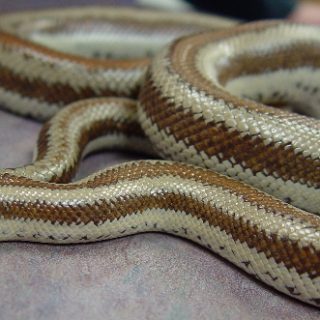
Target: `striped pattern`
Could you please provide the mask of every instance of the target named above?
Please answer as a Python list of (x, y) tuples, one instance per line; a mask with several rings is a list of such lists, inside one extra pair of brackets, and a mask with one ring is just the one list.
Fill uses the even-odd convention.
[[(213, 169), (253, 185), (296, 206), (315, 213), (319, 213), (320, 203), (320, 126), (318, 120), (266, 106), (261, 103), (234, 95), (228, 89), (228, 82), (238, 78), (238, 87), (246, 85), (244, 77), (262, 74), (266, 82), (275, 65), (284, 70), (290, 70), (290, 77), (297, 79), (296, 72), (300, 75), (302, 70), (307, 66), (312, 69), (312, 77), (308, 80), (307, 75), (299, 80), (302, 87), (311, 87), (315, 97), (310, 103), (319, 102), (318, 83), (320, 83), (320, 72), (318, 68), (320, 61), (319, 50), (310, 50), (310, 47), (319, 49), (320, 43), (318, 28), (309, 26), (299, 26), (272, 22), (244, 26), (218, 33), (207, 33), (183, 38), (162, 51), (154, 60), (140, 95), (140, 121), (145, 131), (159, 152), (164, 156), (175, 160), (187, 162)], [(280, 83), (274, 81), (273, 86), (277, 87), (277, 96), (271, 91), (268, 96), (280, 99), (286, 99), (286, 103), (295, 105), (296, 101), (291, 101), (290, 92), (295, 90), (287, 85), (282, 93)], [(254, 55), (258, 55), (266, 57), (263, 70), (260, 58), (255, 64)], [(259, 92), (252, 82), (251, 90), (257, 97)], [(247, 74), (247, 64), (251, 56), (250, 67)], [(287, 44), (281, 38), (290, 39)], [(310, 44), (303, 49), (304, 42)], [(264, 42), (260, 44), (263, 36)]]
[(219, 254), (266, 283), (289, 295), (315, 305), (319, 304), (320, 254), (320, 219), (316, 216), (290, 206), (251, 187), (211, 171), (179, 163), (163, 161), (142, 161), (129, 163), (102, 171), (77, 182), (65, 184), (56, 184), (70, 181), (80, 160), (86, 144), (94, 143), (103, 137), (105, 142), (116, 134), (122, 134), (128, 147), (136, 138), (145, 143), (134, 147), (146, 149), (148, 142), (138, 126), (135, 102), (127, 99), (103, 98), (78, 102), (61, 111), (43, 127), (39, 137), (35, 163), (26, 167), (0, 171), (0, 240), (23, 240), (54, 243), (73, 243), (104, 240), (140, 232), (157, 231), (175, 234), (192, 240)]
[[(133, 36), (145, 35), (151, 22), (161, 40), (169, 29), (188, 34), (193, 16), (151, 16), (124, 9), (107, 11), (90, 8), (86, 14), (80, 10), (32, 13), (6, 16), (0, 23), (0, 101), (10, 110), (44, 119), (49, 117), (66, 104), (78, 99), (110, 94), (132, 96), (139, 94), (139, 102), (122, 98), (99, 98), (80, 101), (70, 105), (45, 124), (40, 134), (33, 164), (21, 168), (0, 170), (0, 241), (21, 240), (52, 243), (73, 243), (97, 241), (142, 232), (157, 231), (175, 234), (192, 240), (220, 255), (272, 287), (309, 304), (320, 306), (320, 217), (311, 213), (319, 213), (320, 159), (319, 150), (320, 126), (317, 120), (266, 105), (290, 105), (295, 111), (310, 92), (310, 103), (305, 111), (307, 115), (319, 116), (316, 103), (319, 99), (319, 28), (274, 22), (247, 25), (220, 32), (210, 31), (179, 39), (157, 54), (146, 73), (149, 62), (148, 54), (152, 55), (156, 50), (148, 52), (141, 41), (141, 51), (132, 49), (131, 56), (120, 56), (120, 60), (105, 59), (106, 54), (113, 58), (123, 46), (115, 44), (112, 52), (107, 53), (97, 44), (102, 35), (99, 31), (131, 27)], [(160, 160), (131, 162), (98, 172), (77, 182), (71, 182), (82, 157), (95, 150), (114, 147), (139, 150), (180, 162)], [(98, 45), (83, 49), (80, 34), (94, 35), (89, 41)], [(198, 15), (193, 31), (208, 27), (210, 23)], [(61, 49), (70, 37), (64, 53)], [(290, 82), (282, 81), (289, 73)], [(262, 60), (267, 69), (262, 68)], [(296, 92), (306, 92), (300, 96)]]
[(33, 164), (14, 170), (15, 174), (38, 180), (42, 180), (61, 183), (70, 181), (76, 172), (81, 157), (100, 149), (130, 149), (136, 151), (152, 153), (152, 148), (149, 143), (137, 122), (136, 105), (134, 101), (127, 99), (105, 98), (98, 98), (90, 100), (86, 100), (70, 105), (67, 110), (61, 110), (54, 119), (49, 121), (43, 126), (39, 136), (37, 147), (34, 157), (35, 161)]
[[(138, 9), (103, 7), (90, 7), (8, 14), (0, 16), (0, 103), (8, 110), (42, 120), (48, 119), (64, 106), (75, 101), (92, 97), (117, 96), (136, 97), (142, 82), (149, 60), (148, 56), (152, 56), (165, 44), (182, 35), (198, 31), (211, 29), (217, 30), (234, 25), (233, 21), (216, 17), (214, 18), (199, 14), (187, 14), (180, 15), (156, 12)], [(150, 41), (150, 34), (155, 41)]]
[[(267, 233), (262, 237), (261, 229), (252, 222), (248, 224), (242, 217), (244, 207), (254, 214), (262, 209), (249, 202), (243, 202), (239, 196), (221, 188), (218, 182), (230, 182), (223, 177), (207, 171), (196, 172), (199, 179), (178, 178), (176, 172), (195, 169), (184, 165), (164, 163), (142, 163), (117, 168), (110, 172), (103, 172), (110, 177), (114, 177), (117, 182), (98, 187), (96, 182), (90, 184), (80, 182), (71, 189), (56, 184), (53, 190), (45, 183), (32, 187), (28, 186), (12, 187), (8, 191), (4, 185), (1, 189), (9, 196), (13, 194), (16, 199), (9, 216), (12, 220), (11, 229), (4, 224), (4, 232), (9, 239), (52, 242), (68, 242), (95, 241), (143, 231), (160, 231), (183, 235), (204, 245), (211, 249), (220, 244), (218, 252), (247, 271), (253, 270), (255, 275), (264, 279), (269, 278), (268, 283), (279, 286), (284, 292), (298, 295), (305, 294), (306, 289), (302, 287), (301, 273), (312, 278), (309, 284), (313, 293), (307, 301), (312, 302), (318, 295), (312, 279), (318, 279), (318, 275), (313, 273), (319, 262), (319, 251), (310, 251), (310, 243), (319, 248), (319, 242), (313, 231), (320, 232), (319, 226), (315, 222), (312, 227), (304, 215), (304, 221), (300, 219), (292, 219), (294, 215), (285, 217), (271, 214), (268, 218), (266, 211), (272, 212), (268, 207), (263, 210), (264, 222), (280, 230), (283, 225), (300, 239), (305, 230), (309, 230), (310, 238), (304, 237), (305, 244), (290, 237), (285, 241)], [(255, 261), (261, 261), (267, 261), (262, 274)], [(143, 177), (149, 170), (157, 175), (158, 179)], [(42, 203), (41, 210), (33, 210), (33, 204)], [(243, 253), (242, 260), (238, 260), (242, 252), (250, 252), (249, 256)], [(6, 206), (10, 205), (9, 199), (2, 199)], [(297, 226), (288, 228), (289, 220)], [(211, 199), (218, 199), (214, 207)], [(301, 260), (294, 259), (299, 256), (306, 258)], [(137, 178), (133, 179), (133, 174), (137, 172)], [(154, 195), (149, 195), (151, 187)], [(291, 260), (297, 263), (290, 266)], [(119, 178), (125, 174), (127, 179)], [(48, 216), (48, 211), (55, 214)], [(96, 176), (91, 178), (91, 182), (95, 180)], [(9, 180), (15, 181), (12, 175)], [(235, 205), (241, 201), (243, 205)], [(251, 192), (258, 193), (253, 188)], [(4, 214), (3, 219), (9, 218)], [(269, 246), (274, 249), (271, 253)], [(160, 194), (162, 201), (158, 201)], [(217, 185), (213, 184), (216, 178)], [(202, 179), (206, 181), (203, 186)], [(17, 194), (21, 195), (17, 200)], [(229, 240), (225, 241), (226, 235)], [(280, 225), (278, 220), (282, 220)]]

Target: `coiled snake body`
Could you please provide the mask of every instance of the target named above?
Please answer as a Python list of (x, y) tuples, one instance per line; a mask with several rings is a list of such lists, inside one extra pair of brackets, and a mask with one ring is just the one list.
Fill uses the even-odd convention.
[[(150, 60), (140, 57), (148, 51), (139, 36), (133, 41), (140, 44), (132, 47), (131, 58), (117, 60), (104, 58), (119, 53), (118, 36), (113, 36), (113, 52), (109, 52), (100, 44), (106, 30), (112, 31), (121, 19), (135, 30), (135, 36), (145, 32), (153, 23), (153, 28), (165, 26), (169, 31), (178, 30), (181, 34), (216, 27), (230, 27), (232, 22), (193, 15), (186, 16), (142, 14), (135, 10), (90, 8), (8, 15), (0, 18), (0, 101), (4, 108), (41, 119), (48, 119), (67, 103), (96, 96), (102, 98), (88, 99), (74, 103), (61, 111), (44, 125), (40, 134), (34, 163), (25, 167), (0, 170), (0, 240), (22, 240), (53, 243), (73, 243), (103, 240), (146, 231), (159, 231), (179, 235), (197, 242), (222, 256), (269, 285), (291, 296), (314, 305), (320, 305), (320, 201), (320, 127), (319, 122), (320, 78), (320, 34), (318, 28), (281, 22), (264, 22), (228, 28), (222, 31), (208, 31), (181, 38), (159, 51), (146, 72)], [(83, 180), (70, 182), (82, 155), (107, 147), (118, 147), (142, 150), (176, 162), (157, 160), (130, 162), (94, 174)], [(89, 35), (86, 41), (93, 41), (91, 46), (81, 44), (84, 30)], [(288, 106), (313, 118), (292, 112), (275, 105)], [(105, 96), (136, 97), (139, 92), (139, 101)]]

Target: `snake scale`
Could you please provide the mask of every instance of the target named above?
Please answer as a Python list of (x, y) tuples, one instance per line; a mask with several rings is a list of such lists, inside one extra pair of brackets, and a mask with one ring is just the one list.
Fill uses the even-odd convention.
[[(51, 243), (75, 243), (97, 241), (141, 232), (158, 231), (178, 235), (196, 242), (218, 254), (265, 283), (290, 296), (316, 306), (320, 305), (320, 125), (320, 31), (317, 27), (277, 21), (260, 22), (235, 26), (232, 21), (195, 14), (164, 14), (133, 9), (97, 8), (90, 7), (83, 9), (53, 10), (2, 15), (0, 21), (0, 102), (3, 108), (20, 114), (47, 121), (40, 132), (34, 162), (24, 167), (0, 170), (0, 241), (18, 240)], [(72, 180), (82, 156), (104, 148), (121, 148), (142, 151), (167, 160), (144, 160), (126, 163), (96, 173), (79, 181)]]

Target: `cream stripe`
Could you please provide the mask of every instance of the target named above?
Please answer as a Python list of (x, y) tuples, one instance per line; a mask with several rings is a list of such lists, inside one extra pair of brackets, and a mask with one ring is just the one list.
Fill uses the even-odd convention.
[[(168, 24), (172, 23), (173, 32), (168, 32), (162, 42), (157, 37), (157, 48), (158, 48), (171, 40), (174, 30), (185, 33), (202, 28), (213, 29), (228, 27), (235, 24), (233, 20), (199, 14), (185, 13), (181, 16), (174, 13), (162, 13), (153, 11), (137, 9), (103, 7), (87, 7), (85, 8), (72, 8), (60, 10), (40, 10), (36, 12), (32, 12), (13, 14), (8, 14), (1, 16), (0, 23), (0, 29), (28, 38), (28, 32), (61, 24), (63, 22), (69, 22), (73, 19), (79, 19), (85, 17), (97, 20), (102, 19), (106, 21), (114, 21), (118, 23), (122, 19), (127, 23), (131, 21), (142, 24), (146, 24), (148, 31), (157, 29), (157, 22), (161, 28), (168, 28)], [(68, 63), (64, 61), (63, 70), (52, 70), (51, 66), (45, 64), (40, 62), (40, 55), (34, 60), (28, 60), (27, 65), (23, 57), (19, 52), (11, 50), (7, 51), (2, 48), (0, 51), (0, 59), (4, 65), (15, 71), (18, 74), (23, 74), (31, 80), (40, 79), (45, 81), (50, 84), (60, 83), (73, 84), (75, 89), (82, 87), (87, 87), (94, 83), (91, 87), (99, 91), (104, 88), (108, 88), (121, 94), (128, 95), (128, 92), (132, 92), (141, 79), (141, 77), (145, 72), (145, 68), (140, 68), (124, 71), (120, 69), (108, 70), (95, 70), (95, 75), (91, 74), (88, 78), (88, 71), (82, 69), (79, 65), (71, 67), (68, 72), (64, 71), (68, 68)], [(135, 40), (132, 50), (135, 50), (140, 47)], [(62, 62), (58, 59), (50, 59), (58, 65)], [(154, 51), (154, 45), (148, 41), (149, 48)], [(76, 74), (71, 70), (76, 67)], [(100, 81), (102, 77), (106, 81)]]
[(136, 151), (153, 156), (155, 153), (151, 144), (146, 138), (142, 138), (131, 136), (127, 136), (123, 134), (109, 134), (98, 138), (89, 143), (85, 149), (83, 153), (83, 157), (84, 157), (93, 152), (99, 151), (99, 150), (115, 148), (118, 149), (124, 149), (130, 151)]
[[(129, 136), (119, 133), (109, 134), (100, 137), (88, 143), (80, 158), (84, 158), (90, 154), (95, 152), (112, 149), (117, 150), (133, 151), (152, 156), (157, 156), (153, 150), (153, 147), (147, 139), (133, 136)], [(75, 159), (71, 162), (67, 160), (68, 157), (65, 150), (64, 154), (65, 158), (61, 163), (65, 166), (56, 166), (56, 160), (53, 155), (51, 158), (47, 157), (28, 166), (17, 168), (12, 171), (5, 170), (5, 171), (15, 175), (42, 181), (50, 181), (53, 177), (60, 176), (65, 172), (69, 170), (78, 159)], [(36, 148), (33, 158), (36, 159), (37, 155), (37, 150)]]
[[(136, 121), (137, 115), (135, 106), (136, 102), (128, 99), (110, 98), (96, 98), (76, 102), (60, 112), (51, 122), (47, 135), (47, 139), (48, 147), (44, 156), (41, 160), (24, 167), (18, 168), (10, 172), (18, 176), (22, 176), (38, 180), (48, 181), (53, 177), (60, 176), (74, 166), (78, 162), (79, 146), (74, 142), (79, 140), (83, 131), (89, 129), (92, 124), (98, 121), (111, 120), (118, 124), (137, 125)], [(150, 155), (155, 155), (153, 148), (147, 138), (135, 136), (133, 134), (127, 135), (119, 133), (110, 133), (88, 143), (82, 155), (84, 158), (88, 153), (105, 148), (124, 148), (149, 154)], [(34, 153), (34, 161), (37, 156), (37, 147)], [(69, 122), (64, 120), (69, 117)]]
[[(278, 92), (277, 98), (281, 98), (283, 96), (287, 105), (293, 106), (292, 109), (316, 118), (320, 118), (319, 99), (319, 93), (315, 94), (313, 92), (314, 88), (320, 92), (320, 70), (317, 70), (310, 67), (303, 67), (292, 70), (278, 70), (257, 75), (247, 75), (238, 77), (229, 81), (225, 86), (226, 90), (239, 97), (249, 97), (257, 101), (262, 98), (262, 100), (272, 101), (272, 96), (274, 92)], [(316, 145), (320, 138), (316, 136), (311, 136), (311, 141)], [(304, 84), (300, 87), (296, 86), (299, 82)], [(319, 121), (318, 124), (320, 129)]]
[[(242, 55), (265, 55), (269, 52), (277, 52), (278, 49), (290, 48), (293, 43), (312, 44), (320, 44), (320, 37), (318, 27), (310, 25), (292, 24), (278, 24), (280, 25), (270, 26), (263, 30), (255, 31), (246, 31), (242, 33), (238, 33), (234, 36), (230, 36), (212, 43), (208, 43), (202, 46), (198, 53), (198, 58), (200, 62), (203, 58), (206, 61), (225, 63), (232, 57)], [(212, 73), (213, 70), (203, 68), (204, 74)]]
[[(255, 175), (249, 168), (245, 169), (239, 164), (233, 163), (229, 160), (221, 161), (215, 156), (208, 157), (204, 152), (199, 152), (192, 146), (188, 146), (182, 141), (177, 142), (173, 136), (168, 134), (165, 130), (160, 130), (157, 126), (153, 124), (140, 107), (139, 109), (140, 121), (146, 134), (150, 139), (152, 143), (156, 148), (156, 152), (160, 154), (165, 158), (170, 157), (171, 160), (193, 164), (199, 166), (208, 168), (227, 175), (238, 180), (241, 180), (280, 199), (291, 199), (293, 205), (311, 212), (318, 212), (320, 204), (319, 190), (301, 183), (295, 183), (290, 180), (284, 181), (279, 177), (275, 177), (259, 172)], [(165, 150), (165, 154), (160, 151), (158, 150)]]
[[(54, 225), (48, 222), (30, 220), (26, 222), (21, 220), (10, 221), (0, 218), (2, 230), (0, 228), (0, 234), (1, 240), (10, 239), (22, 240), (23, 239), (14, 235), (18, 234), (26, 238), (25, 240), (35, 241), (32, 234), (42, 234), (41, 238), (37, 238), (36, 241), (53, 242), (58, 242), (50, 240), (46, 235), (52, 235), (58, 238), (64, 238), (67, 234), (73, 238), (60, 242), (64, 243), (75, 242), (80, 242), (83, 236), (90, 235), (93, 242), (99, 237), (110, 239), (113, 238), (146, 231), (165, 231), (169, 233), (178, 234), (184, 237), (206, 246), (210, 245), (213, 251), (237, 265), (239, 267), (250, 273), (258, 275), (261, 280), (270, 285), (287, 294), (292, 294), (284, 288), (289, 287), (296, 287), (296, 291), (304, 294), (304, 300), (310, 303), (310, 299), (319, 297), (318, 291), (320, 279), (318, 278), (312, 280), (299, 275), (294, 268), (289, 270), (280, 264), (278, 264), (272, 259), (267, 259), (264, 253), (257, 253), (255, 249), (250, 249), (245, 243), (235, 242), (232, 237), (219, 229), (211, 226), (201, 220), (191, 216), (183, 212), (157, 209), (158, 210), (149, 210), (121, 218), (112, 222), (108, 221), (96, 227), (93, 223), (69, 226), (56, 224)], [(242, 262), (250, 262), (247, 268)], [(131, 226), (136, 226), (136, 229), (132, 229)], [(158, 228), (153, 228), (156, 223)], [(201, 240), (197, 237), (201, 234)], [(187, 229), (188, 235), (184, 234)], [(224, 250), (220, 249), (224, 246)]]
[(41, 102), (35, 99), (32, 99), (28, 97), (24, 97), (17, 93), (8, 91), (0, 87), (0, 102), (1, 106), (15, 113), (18, 113), (24, 116), (28, 115), (32, 115), (38, 119), (47, 119), (52, 117), (56, 113), (60, 110), (59, 106), (49, 104), (45, 102)]
[[(55, 190), (41, 189), (30, 187), (4, 186), (0, 187), (1, 195), (1, 201), (5, 203), (10, 201), (29, 203), (38, 202), (50, 205), (68, 206), (71, 202), (74, 206), (92, 205), (102, 200), (110, 204), (115, 202), (119, 199), (124, 199), (132, 197), (143, 196), (160, 193), (168, 193), (183, 194), (199, 201), (205, 204), (209, 204), (221, 210), (226, 214), (237, 219), (241, 219), (244, 221), (256, 226), (270, 235), (275, 234), (282, 236), (294, 241), (298, 241), (301, 246), (312, 244), (316, 249), (320, 250), (320, 230), (316, 230), (306, 223), (287, 215), (283, 217), (279, 214), (275, 215), (267, 212), (263, 209), (259, 209), (256, 204), (252, 204), (243, 200), (242, 197), (231, 193), (227, 190), (222, 189), (221, 187), (207, 186), (195, 181), (184, 179), (178, 177), (166, 175), (154, 178), (145, 177), (134, 181), (124, 180), (117, 182), (117, 184), (93, 188), (83, 188), (75, 190)], [(271, 218), (266, 220), (266, 214)], [(202, 197), (205, 193), (206, 197)]]
[[(155, 83), (156, 87), (161, 88), (160, 93), (163, 98), (173, 101), (176, 108), (183, 106), (185, 110), (194, 113), (195, 117), (201, 114), (206, 122), (222, 122), (230, 129), (234, 128), (245, 135), (254, 136), (259, 135), (267, 146), (273, 141), (283, 145), (290, 144), (295, 148), (295, 152), (303, 152), (304, 156), (310, 156), (314, 159), (320, 158), (320, 140), (313, 141), (311, 137), (320, 135), (320, 130), (309, 126), (300, 121), (292, 125), (288, 126), (288, 121), (286, 117), (281, 118), (246, 110), (245, 108), (237, 108), (231, 104), (227, 104), (222, 100), (216, 100), (211, 96), (207, 96), (202, 91), (195, 93), (197, 89), (190, 89), (187, 83), (186, 85), (178, 74), (171, 74), (168, 56), (168, 48), (163, 50), (155, 58), (151, 67), (152, 73), (152, 79)], [(306, 134), (311, 138), (306, 140)]]
[[(71, 105), (54, 118), (54, 121), (51, 121), (51, 125), (48, 133), (50, 137), (48, 140), (49, 147), (46, 158), (52, 158), (52, 155), (56, 154), (61, 148), (59, 146), (66, 143), (68, 144), (65, 148), (72, 150), (79, 147), (74, 142), (79, 140), (83, 131), (89, 129), (92, 124), (98, 121), (111, 120), (120, 124), (125, 123), (136, 122), (136, 112), (135, 108), (129, 107), (124, 103), (129, 103), (132, 107), (133, 101), (128, 100), (118, 101), (98, 99), (90, 99), (75, 103)], [(72, 112), (72, 116), (67, 126), (63, 125), (65, 117), (71, 114)], [(81, 110), (73, 112), (69, 108), (78, 107), (82, 104), (84, 106)], [(67, 139), (62, 139), (64, 137)]]
[[(12, 70), (13, 73), (30, 81), (40, 80), (50, 85), (60, 84), (70, 85), (74, 90), (79, 91), (79, 89), (89, 87), (98, 95), (103, 90), (108, 89), (128, 97), (132, 91), (137, 88), (137, 84), (141, 82), (142, 77), (146, 70), (145, 66), (125, 70), (118, 68), (110, 69), (102, 68), (91, 70), (75, 62), (55, 58), (51, 58), (49, 62), (44, 54), (37, 53), (36, 57), (34, 55), (26, 61), (24, 55), (18, 50), (13, 49), (9, 50), (0, 47), (0, 57), (1, 65)], [(54, 63), (54, 69), (52, 66)]]
[(90, 58), (94, 57), (97, 52), (103, 58), (132, 59), (143, 58), (147, 56), (152, 56), (162, 48), (165, 44), (169, 43), (180, 36), (184, 34), (183, 30), (171, 30), (157, 31), (156, 37), (150, 37), (150, 30), (147, 28), (147, 32), (129, 25), (123, 27), (124, 29), (121, 34), (121, 25), (112, 27), (107, 25), (105, 29), (103, 26), (93, 32), (87, 32), (83, 30), (61, 33), (56, 34), (41, 32), (35, 33), (30, 35), (30, 39), (34, 42), (59, 51), (71, 54), (76, 54)]

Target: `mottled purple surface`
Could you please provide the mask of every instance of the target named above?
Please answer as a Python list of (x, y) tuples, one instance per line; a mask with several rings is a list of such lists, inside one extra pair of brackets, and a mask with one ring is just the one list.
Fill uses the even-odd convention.
[[(236, 319), (283, 319), (298, 320), (319, 319), (319, 312), (313, 308), (286, 297), (262, 285), (213, 254), (190, 242), (170, 236), (159, 234), (143, 234), (94, 244), (59, 246), (22, 243), (0, 243), (0, 319), (48, 319), (177, 319)], [(0, 167), (13, 167), (30, 162), (40, 124), (24, 119), (0, 111)], [(96, 170), (119, 161), (132, 160), (136, 156), (117, 153), (109, 153), (94, 156), (84, 161), (80, 169), (80, 176), (84, 176)], [(0, 1), (0, 11), (57, 5), (79, 5), (88, 1)], [(91, 3), (103, 3), (103, 1), (92, 1)], [(122, 3), (130, 3), (133, 1), (122, 1)]]

